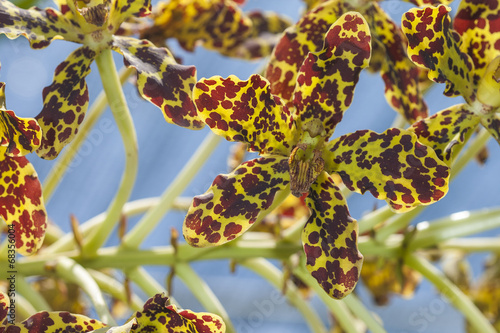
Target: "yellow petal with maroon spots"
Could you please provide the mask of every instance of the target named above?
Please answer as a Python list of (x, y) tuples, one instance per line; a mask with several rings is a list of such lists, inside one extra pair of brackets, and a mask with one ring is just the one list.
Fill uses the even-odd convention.
[(40, 145), (42, 133), (40, 127), (34, 118), (22, 118), (15, 115), (13, 111), (7, 110), (0, 110), (0, 148), (1, 153), (12, 157), (23, 156), (35, 150)]
[(288, 27), (291, 25), (290, 20), (275, 13), (255, 11), (247, 14), (252, 23), (252, 28), (249, 36), (243, 36), (240, 41), (235, 46), (228, 49), (216, 49), (220, 53), (228, 56), (246, 59), (255, 59), (270, 55), (276, 45), (281, 37), (281, 33)]
[(500, 114), (496, 113), (497, 114), (493, 113), (494, 114), (489, 114), (482, 117), (481, 118), (481, 122), (485, 128), (486, 128), (499, 144), (500, 144)]
[(251, 33), (252, 21), (245, 15), (234, 1), (226, 0), (207, 0), (203, 1), (195, 0), (172, 0), (168, 2), (162, 2), (157, 9), (154, 19), (154, 26), (142, 35), (141, 38), (156, 40), (161, 36), (163, 39), (173, 37), (177, 39), (182, 47), (189, 51), (193, 51), (198, 42), (202, 43), (205, 48), (219, 50), (228, 50), (233, 48)]
[(18, 251), (24, 255), (30, 255), (34, 253), (41, 247), (45, 234), (47, 219), (45, 208), (42, 195), (42, 189), (36, 171), (28, 160), (24, 157), (11, 157), (2, 155), (0, 158), (0, 173), (1, 177), (0, 188), (0, 215), (6, 222), (8, 226), (13, 225), (15, 236), (15, 244)]
[(484, 1), (460, 1), (458, 10), (453, 20), (453, 27), (461, 36), (462, 41), (461, 50), (466, 53), (472, 58), (475, 68), (474, 74), (477, 80), (483, 77), (486, 68), (491, 61), (500, 54), (500, 9), (497, 0), (488, 0)]
[(286, 29), (284, 34), (276, 46), (271, 56), (265, 75), (271, 84), (271, 92), (284, 100), (288, 106), (292, 106), (293, 94), (298, 73), (303, 62), (309, 52), (316, 52), (322, 49), (324, 42), (324, 35), (341, 14), (347, 11), (345, 7), (349, 5), (343, 1), (335, 0), (331, 0), (323, 3), (307, 13), (293, 26)]
[(374, 59), (381, 59), (377, 64), (371, 62), (370, 65), (380, 69), (380, 73), (385, 84), (385, 97), (389, 105), (406, 119), (410, 124), (426, 117), (428, 112), (427, 106), (423, 100), (418, 84), (419, 74), (419, 70), (409, 59), (406, 54), (406, 40), (399, 28), (385, 12), (380, 7), (377, 2), (373, 2), (366, 12), (366, 16), (371, 18), (369, 22), (372, 37), (378, 47), (373, 47), (373, 53), (381, 52), (379, 57), (375, 56)]
[(422, 7), (430, 5), (442, 4), (447, 5), (454, 1), (452, 0), (404, 0), (411, 3), (417, 6)]
[(474, 67), (473, 63), (469, 56), (460, 50), (460, 35), (451, 28), (451, 20), (448, 13), (451, 9), (443, 5), (436, 7), (426, 7), (422, 9), (412, 9), (404, 14), (402, 21), (402, 29), (408, 39), (408, 54), (411, 60), (419, 66), (429, 70), (428, 75), (429, 79), (439, 83), (446, 83), (446, 88), (444, 94), (448, 96), (456, 96), (461, 95), (469, 102), (473, 101), (474, 97), (474, 84), (472, 74)]
[(137, 69), (137, 84), (139, 92), (143, 97), (161, 109), (164, 117), (167, 122), (191, 129), (200, 129), (204, 126), (203, 122), (199, 119), (193, 102), (191, 98), (192, 90), (196, 81), (196, 68), (193, 66), (185, 66), (177, 64), (171, 53), (167, 49), (155, 47), (151, 42), (144, 40), (138, 40), (133, 38), (114, 36), (113, 43), (113, 49), (123, 55), (127, 66)]
[(455, 150), (459, 152), (462, 147), (475, 130), (480, 120), (480, 117), (471, 112), (467, 104), (459, 104), (439, 112), (427, 118), (417, 122), (407, 129), (413, 132), (417, 135), (419, 142), (433, 149), (436, 153), (438, 157), (448, 165), (450, 165), (456, 155)]
[(106, 326), (99, 321), (87, 317), (82, 315), (74, 314), (67, 312), (44, 312), (46, 311), (36, 313), (21, 323), (11, 324), (7, 324), (4, 332), (0, 327), (0, 332), (11, 333), (9, 332), (24, 333), (56, 333), (65, 332), (80, 333), (89, 332)]
[(350, 216), (346, 202), (332, 178), (324, 171), (311, 187), (309, 195), (306, 200), (312, 214), (305, 226), (302, 235), (302, 241), (307, 260), (306, 266), (309, 271), (325, 291), (333, 298), (340, 299), (351, 293), (356, 285), (361, 269), (363, 258), (357, 247), (358, 229), (357, 221)]
[(449, 170), (447, 165), (439, 159), (434, 150), (418, 142), (415, 134), (410, 131), (392, 128), (380, 134), (367, 130), (358, 131), (340, 137), (328, 143), (323, 153), (323, 157), (325, 161), (325, 170), (329, 172), (338, 172), (347, 188), (360, 193), (371, 192), (374, 197), (387, 201), (395, 211), (404, 212), (412, 209), (419, 205), (426, 205), (434, 203), (443, 197), (448, 192)]
[(52, 84), (44, 88), (43, 93), (44, 106), (42, 110), (36, 117), (43, 133), (42, 142), (36, 153), (41, 157), (45, 159), (54, 159), (65, 146), (72, 141), (78, 130), (78, 127), (84, 119), (85, 113), (88, 107), (89, 96), (85, 78), (90, 72), (90, 66), (96, 54), (88, 47), (82, 46), (70, 54), (65, 61), (59, 64), (55, 71)]
[(195, 196), (186, 216), (183, 227), (183, 233), (186, 240), (191, 246), (202, 247), (220, 245), (236, 238), (252, 226), (256, 222), (263, 218), (273, 203), (278, 192), (283, 191), (289, 191), (289, 174), (287, 157), (273, 155), (259, 158), (245, 162), (235, 169), (232, 173), (217, 176), (212, 185), (204, 194)]
[(7, 318), (9, 310), (10, 301), (7, 295), (0, 291), (0, 326), (1, 328), (4, 323), (4, 322)]
[(224, 333), (226, 329), (225, 324), (221, 318), (214, 314), (203, 312), (196, 313), (190, 310), (178, 310), (175, 305), (169, 305), (169, 299), (163, 294), (157, 294), (144, 303), (143, 310), (136, 313), (131, 317), (137, 319), (137, 324), (132, 328), (131, 332), (135, 333), (146, 332), (164, 332), (181, 333), (185, 332), (200, 333)]
[(111, 30), (116, 31), (119, 27), (125, 20), (134, 16), (137, 17), (143, 17), (148, 16), (151, 12), (151, 0), (113, 0), (110, 6), (109, 23), (113, 28), (107, 28)]
[(0, 33), (4, 34), (9, 38), (13, 39), (23, 35), (30, 41), (31, 48), (40, 49), (48, 46), (53, 39), (60, 37), (73, 42), (81, 42), (85, 36), (77, 34), (79, 27), (75, 25), (66, 17), (58, 11), (52, 8), (42, 9), (35, 7), (28, 9), (22, 9), (16, 6), (9, 1), (0, 0)]
[(250, 145), (249, 150), (267, 154), (288, 155), (296, 142), (294, 124), (288, 109), (281, 104), (281, 100), (270, 93), (270, 86), (268, 81), (259, 75), (254, 74), (247, 81), (243, 81), (234, 76), (230, 76), (225, 79), (218, 76), (200, 80), (196, 85), (193, 92), (193, 96), (200, 118), (217, 134), (223, 136), (230, 141), (246, 142)]
[[(309, 131), (312, 137), (319, 134), (327, 140), (333, 132), (337, 124), (341, 121), (343, 114), (352, 102), (355, 87), (362, 69), (368, 66), (371, 54), (370, 33), (368, 25), (361, 14), (354, 12), (348, 12), (340, 17), (330, 28), (325, 36), (323, 49), (318, 52), (310, 52), (304, 61), (298, 74), (296, 86), (294, 92), (294, 104), (296, 108), (296, 115), (297, 127), (304, 131)], [(318, 119), (322, 122), (324, 133), (312, 133), (317, 130), (310, 127), (315, 127)]]
[(6, 109), (6, 105), (5, 88), (5, 84), (4, 82), (0, 82), (0, 109)]

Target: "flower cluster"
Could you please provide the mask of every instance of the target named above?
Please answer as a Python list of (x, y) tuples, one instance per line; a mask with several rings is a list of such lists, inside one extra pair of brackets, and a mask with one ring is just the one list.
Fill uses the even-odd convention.
[(250, 150), (258, 152), (262, 157), (244, 162), (229, 175), (219, 175), (205, 194), (195, 197), (186, 217), (183, 232), (188, 243), (200, 247), (222, 244), (238, 237), (266, 214), (268, 210), (290, 192), (296, 196), (308, 194), (306, 201), (312, 213), (304, 228), (302, 239), (307, 260), (307, 267), (318, 282), (332, 297), (341, 298), (350, 293), (358, 280), (362, 257), (357, 248), (357, 223), (350, 215), (344, 198), (329, 173), (339, 174), (348, 189), (362, 193), (369, 191), (377, 198), (387, 200), (395, 210), (408, 211), (419, 205), (433, 203), (446, 195), (449, 173), (448, 167), (438, 158), (433, 150), (419, 143), (416, 136), (408, 131), (392, 128), (382, 133), (362, 130), (328, 141), (351, 102), (360, 71), (369, 64), (371, 53), (371, 38), (368, 24), (358, 12), (345, 13), (332, 25), (324, 37), (324, 46), (319, 52), (309, 52), (298, 72), (291, 105), (272, 93), (269, 81), (258, 75), (254, 75), (244, 82), (233, 76), (227, 78), (215, 77), (203, 79), (196, 84), (193, 95), (200, 116), (215, 133), (223, 136), (228, 140), (248, 143)]

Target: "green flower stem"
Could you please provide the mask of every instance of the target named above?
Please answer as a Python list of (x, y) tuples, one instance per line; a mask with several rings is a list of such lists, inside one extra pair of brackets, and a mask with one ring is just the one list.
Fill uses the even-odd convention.
[(45, 311), (51, 311), (51, 307), (42, 295), (36, 290), (32, 286), (32, 285), (27, 282), (24, 276), (17, 275), (16, 280), (16, 293), (23, 295), (26, 301), (30, 303), (36, 311), (34, 312)]
[(100, 320), (108, 325), (115, 326), (117, 325), (110, 313), (101, 291), (96, 282), (85, 268), (80, 265), (73, 260), (65, 257), (60, 257), (53, 267), (48, 267), (48, 269), (53, 269), (57, 275), (67, 281), (77, 284), (87, 295), (93, 304), (96, 311), (100, 318)]
[(372, 312), (370, 312), (354, 293), (352, 293), (345, 297), (343, 301), (351, 311), (353, 313), (366, 324), (370, 332), (375, 333), (386, 333), (386, 331), (383, 327), (380, 320), (376, 318)]
[[(16, 304), (16, 313), (19, 317), (20, 320), (20, 318), (24, 318), (26, 319), (32, 315), (34, 315), (37, 311), (33, 306), (26, 298), (21, 295), (16, 295), (16, 300), (15, 298)], [(16, 320), (18, 319), (16, 315)]]
[(490, 323), (468, 297), (454, 284), (441, 272), (426, 260), (410, 252), (408, 252), (405, 258), (405, 263), (412, 268), (419, 272), (433, 284), (439, 291), (443, 295), (462, 313), (471, 325), (474, 332), (491, 333), (497, 332)]
[(444, 218), (436, 220), (432, 223), (420, 224), (418, 231), (410, 242), (408, 248), (412, 250), (438, 245), (442, 242), (453, 238), (466, 236), (494, 229), (500, 227), (500, 208), (495, 209), (488, 209), (471, 212), (467, 211), (453, 214)]
[(126, 155), (125, 168), (119, 188), (116, 195), (108, 209), (106, 219), (96, 228), (94, 233), (85, 242), (82, 249), (82, 255), (89, 256), (95, 255), (97, 251), (105, 242), (120, 219), (121, 212), (131, 193), (136, 179), (138, 167), (138, 152), (136, 135), (133, 123), (121, 86), (120, 81), (115, 68), (111, 50), (107, 49), (96, 57), (96, 63), (98, 67), (104, 89), (117, 125), (121, 133)]
[(500, 253), (500, 238), (495, 238), (479, 237), (477, 238), (454, 239), (447, 241), (443, 242), (438, 245), (439, 249), (448, 250), (459, 250), (463, 252), (489, 252)]
[[(101, 290), (116, 299), (126, 303), (128, 302), (127, 296), (127, 292), (123, 283), (120, 282), (114, 278), (97, 270), (87, 269), (92, 278), (94, 279)], [(137, 311), (142, 310), (144, 302), (134, 293), (132, 293), (130, 302), (129, 306), (133, 311)]]
[(53, 223), (48, 223), (43, 243), (44, 247), (54, 243), (66, 234), (55, 224)]
[[(50, 172), (43, 182), (43, 194), (46, 205), (50, 200), (55, 190), (67, 171), (80, 148), (91, 131), (106, 109), (109, 100), (106, 98), (106, 94), (103, 90), (95, 100), (86, 114), (84, 121), (80, 126), (77, 134), (73, 140), (60, 154)], [(123, 85), (133, 72), (133, 69), (124, 67), (119, 71), (119, 77), (120, 85)]]
[(394, 216), (394, 212), (392, 211), (388, 205), (386, 205), (374, 211), (369, 213), (364, 216), (358, 221), (359, 229), (359, 234), (363, 234), (374, 229), (377, 225), (385, 221)]
[(358, 331), (355, 325), (355, 318), (343, 302), (332, 298), (327, 294), (325, 292), (317, 282), (304, 267), (305, 262), (302, 260), (298, 268), (294, 272), (302, 281), (316, 293), (325, 305), (333, 314), (337, 322), (342, 328), (346, 333), (357, 333)]
[[(169, 294), (167, 290), (142, 267), (137, 267), (130, 270), (126, 271), (126, 275), (127, 275), (129, 279), (142, 289), (149, 297), (151, 297), (159, 293), (164, 293), (167, 295)], [(173, 297), (169, 296), (170, 303), (179, 306), (179, 304)]]
[(225, 309), (217, 297), (203, 279), (201, 279), (197, 273), (186, 263), (180, 263), (175, 266), (175, 273), (185, 284), (201, 304), (208, 312), (220, 315), (226, 325), (226, 333), (235, 333), (236, 331)]
[[(311, 331), (311, 332), (319, 333), (317, 332), (326, 333), (327, 331), (322, 321), (312, 307), (303, 299), (298, 290), (290, 281), (287, 281), (286, 291), (285, 295), (293, 306), (300, 312), (307, 322)], [(283, 286), (283, 275), (281, 271), (267, 260), (262, 258), (254, 258), (256, 259), (251, 259), (239, 261), (238, 263), (258, 274), (266, 280), (278, 290), (281, 290)]]
[(301, 242), (301, 237), (304, 226), (308, 219), (307, 217), (301, 219), (297, 221), (291, 226), (283, 231), (281, 240), (285, 242), (290, 242), (292, 243)]
[(393, 215), (393, 217), (388, 220), (387, 223), (376, 232), (375, 238), (378, 242), (382, 242), (392, 235), (408, 226), (414, 218), (416, 218), (427, 206), (419, 206), (414, 209), (406, 213)]
[[(122, 211), (122, 215), (126, 217), (131, 217), (143, 213), (158, 204), (159, 200), (156, 196), (151, 198), (148, 198), (132, 201), (125, 204)], [(76, 245), (74, 241), (73, 233), (67, 233), (56, 242), (43, 250), (43, 255), (48, 255), (76, 249)], [(106, 219), (107, 214), (106, 212), (98, 215), (87, 221), (80, 226), (80, 230), (83, 236), (86, 237), (100, 224)]]
[(162, 195), (158, 204), (146, 213), (144, 217), (137, 223), (131, 231), (126, 234), (122, 242), (122, 247), (135, 248), (139, 247), (141, 243), (152, 231), (171, 208), (176, 198), (181, 195), (187, 186), (203, 165), (206, 160), (210, 157), (220, 141), (221, 137), (210, 132), (198, 148), (194, 154), (174, 180)]
[(484, 148), (488, 141), (491, 137), (491, 134), (485, 128), (481, 128), (480, 132), (476, 136), (455, 161), (453, 162), (452, 167), (451, 179), (453, 179), (480, 151)]

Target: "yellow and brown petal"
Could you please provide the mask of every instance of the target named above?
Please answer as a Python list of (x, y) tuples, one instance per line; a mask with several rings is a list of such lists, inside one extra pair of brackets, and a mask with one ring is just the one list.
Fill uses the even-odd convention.
[(219, 50), (229, 50), (233, 48), (237, 45), (251, 33), (252, 23), (250, 19), (241, 11), (236, 2), (229, 0), (175, 0), (167, 2), (161, 2), (154, 15), (154, 24), (152, 28), (148, 29), (141, 34), (141, 38), (156, 40), (170, 38), (172, 37), (177, 39), (182, 47), (192, 52), (198, 42), (203, 43), (205, 48)]
[[(327, 141), (342, 118), (345, 111), (351, 104), (355, 86), (358, 81), (361, 70), (368, 66), (371, 54), (371, 40), (369, 28), (365, 20), (358, 12), (348, 12), (340, 17), (330, 28), (324, 38), (324, 45), (322, 50), (318, 52), (310, 52), (305, 59), (298, 73), (296, 85), (293, 96), (293, 103), (296, 113), (294, 117), (300, 130), (309, 132), (311, 138), (320, 135)], [(323, 125), (321, 131), (310, 128), (318, 119)]]
[(448, 96), (455, 96), (462, 95), (469, 104), (475, 99), (475, 87), (477, 83), (473, 79), (474, 64), (469, 56), (465, 53), (461, 51), (461, 46), (460, 35), (452, 29), (451, 23), (451, 19), (447, 13), (452, 9), (443, 5), (436, 7), (426, 7), (422, 9), (412, 9), (404, 14), (402, 21), (402, 28), (408, 39), (408, 55), (415, 64), (429, 70), (428, 75), (429, 79), (439, 83), (446, 83), (446, 88), (444, 94)]
[(76, 314), (72, 314), (68, 312), (48, 312), (44, 311), (37, 313), (20, 323), (8, 324), (2, 328), (0, 325), (0, 333), (58, 333), (63, 332), (82, 333), (96, 330), (105, 326), (104, 324), (94, 319), (89, 318), (85, 316)]
[(276, 154), (288, 156), (296, 142), (295, 133), (295, 125), (287, 108), (282, 105), (279, 98), (271, 94), (269, 82), (258, 74), (251, 76), (247, 81), (243, 81), (234, 76), (230, 76), (225, 79), (218, 76), (200, 80), (196, 85), (193, 92), (193, 97), (200, 118), (217, 134), (223, 136), (229, 141), (236, 141), (248, 143), (250, 151), (256, 151), (262, 154)]
[(470, 56), (474, 64), (476, 81), (483, 77), (486, 68), (493, 59), (500, 55), (500, 8), (497, 0), (491, 0), (475, 1), (465, 0), (460, 2), (457, 12), (453, 20), (453, 27), (461, 36), (462, 43), (461, 50)]
[(333, 298), (340, 299), (350, 294), (356, 285), (361, 269), (363, 258), (357, 247), (358, 229), (357, 221), (350, 216), (346, 202), (332, 178), (324, 171), (312, 186), (306, 201), (312, 213), (304, 228), (302, 235), (302, 241), (307, 260), (306, 266), (311, 274), (328, 294)]
[(41, 144), (36, 153), (44, 159), (52, 159), (56, 158), (65, 145), (72, 141), (78, 131), (78, 127), (83, 121), (88, 105), (89, 100), (88, 89), (84, 78), (90, 73), (90, 66), (97, 54), (87, 46), (82, 46), (71, 53), (66, 60), (59, 64), (55, 70), (52, 84), (44, 88), (43, 93), (44, 106), (42, 110), (36, 117), (42, 129), (43, 135)]
[(289, 191), (289, 183), (290, 177), (288, 169), (288, 158), (283, 156), (272, 155), (244, 162), (230, 174), (216, 176), (212, 185), (204, 194), (195, 196), (186, 216), (183, 227), (183, 235), (189, 244), (196, 247), (202, 247), (220, 245), (232, 240), (239, 236), (247, 230), (257, 221), (263, 218), (267, 211), (275, 201), (276, 195), (282, 191)]
[(0, 172), (1, 176), (0, 187), (0, 216), (6, 221), (7, 225), (12, 225), (14, 229), (15, 241), (16, 248), (22, 255), (29, 255), (33, 254), (41, 247), (45, 234), (47, 223), (47, 216), (43, 200), (42, 192), (42, 188), (35, 170), (29, 161), (24, 157), (16, 157), (2, 156), (0, 159)]
[(73, 23), (60, 12), (52, 8), (42, 9), (35, 7), (28, 9), (22, 9), (16, 6), (12, 2), (5, 0), (0, 0), (0, 33), (4, 33), (8, 37), (12, 39), (16, 38), (22, 35), (29, 39), (31, 47), (35, 49), (40, 49), (48, 46), (53, 39), (62, 38), (68, 40), (77, 42), (81, 40), (84, 36), (78, 36), (78, 32), (75, 32)]
[(330, 172), (335, 172), (339, 174), (347, 188), (360, 193), (371, 192), (374, 197), (386, 200), (394, 210), (401, 212), (408, 211), (419, 205), (428, 205), (440, 200), (448, 192), (449, 169), (445, 163), (441, 161), (432, 149), (419, 143), (416, 135), (409, 131), (393, 128), (379, 134), (368, 130), (357, 131), (340, 137), (328, 143), (323, 154), (325, 162), (325, 171)]
[(113, 49), (124, 56), (126, 66), (135, 68), (137, 71), (137, 86), (141, 96), (155, 105), (162, 110), (164, 118), (167, 122), (191, 129), (199, 129), (203, 128), (204, 124), (199, 118), (191, 96), (193, 88), (196, 82), (196, 68), (193, 66), (185, 66), (177, 64), (171, 53), (165, 48), (158, 48), (148, 41), (126, 37), (114, 36), (113, 41)]
[(7, 295), (0, 291), (0, 331), (4, 323), (7, 319), (8, 314), (9, 310), (10, 301)]
[(224, 322), (219, 316), (209, 313), (202, 312), (198, 313), (188, 310), (179, 310), (173, 305), (169, 305), (169, 298), (162, 294), (158, 294), (147, 300), (143, 307), (143, 310), (136, 313), (131, 317), (137, 319), (137, 324), (132, 327), (131, 332), (136, 333), (144, 332), (173, 333), (181, 333), (185, 332), (200, 333), (224, 333), (226, 328)]
[(272, 94), (282, 98), (285, 104), (292, 107), (293, 94), (298, 73), (303, 62), (309, 52), (316, 52), (322, 49), (324, 42), (324, 36), (330, 27), (343, 13), (347, 11), (346, 5), (343, 1), (335, 0), (331, 0), (323, 3), (312, 10), (305, 15), (294, 25), (286, 29), (282, 37), (276, 46), (272, 54), (267, 67), (265, 76), (270, 81)]
[(406, 40), (400, 29), (384, 11), (380, 7), (376, 2), (372, 2), (370, 7), (366, 11), (366, 17), (370, 17), (370, 30), (374, 42), (373, 51), (374, 54), (370, 63), (370, 68), (379, 71), (384, 82), (385, 86), (385, 97), (389, 105), (403, 116), (410, 123), (426, 117), (428, 112), (427, 106), (423, 100), (419, 87), (419, 69), (408, 58), (406, 54)]
[[(40, 145), (42, 133), (40, 127), (34, 118), (25, 118), (17, 117), (13, 111), (7, 110), (2, 110), (0, 106), (0, 154), (12, 157), (20, 157), (32, 152)], [(2, 94), (5, 86), (2, 82), (0, 90)]]
[(448, 165), (451, 165), (451, 163), (456, 156), (455, 149), (459, 151), (463, 144), (468, 140), (479, 124), (480, 118), (470, 111), (468, 104), (460, 104), (448, 108), (437, 113), (427, 118), (417, 122), (407, 129), (413, 132), (417, 135), (419, 142), (433, 149), (436, 153), (438, 157)]

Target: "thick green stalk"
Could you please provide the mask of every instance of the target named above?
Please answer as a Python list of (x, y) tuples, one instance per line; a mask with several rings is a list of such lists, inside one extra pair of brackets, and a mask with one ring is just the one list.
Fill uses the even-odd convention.
[[(158, 204), (160, 198), (154, 197), (132, 201), (125, 204), (122, 211), (122, 215), (126, 217), (131, 217), (145, 212)], [(43, 255), (53, 254), (76, 249), (76, 245), (74, 241), (73, 233), (67, 233), (56, 242), (48, 247), (43, 249)], [(106, 219), (107, 213), (105, 212), (92, 218), (84, 223), (80, 226), (80, 231), (84, 237), (87, 237), (91, 232), (94, 229)]]
[[(79, 127), (79, 130), (72, 142), (61, 152), (50, 172), (43, 182), (43, 190), (44, 202), (47, 204), (50, 200), (56, 188), (64, 176), (78, 152), (81, 146), (85, 141), (91, 131), (106, 109), (108, 102), (105, 91), (101, 91), (101, 92), (91, 106), (86, 114), (84, 121)], [(120, 85), (124, 84), (128, 78), (133, 72), (134, 70), (124, 67), (120, 70), (119, 77)]]
[[(308, 324), (311, 332), (318, 333), (326, 333), (327, 331), (324, 325), (318, 315), (310, 305), (303, 299), (298, 290), (291, 282), (287, 281), (286, 291), (285, 295), (289, 301), (302, 315)], [(239, 261), (238, 263), (247, 268), (255, 272), (266, 280), (278, 290), (281, 290), (283, 286), (283, 273), (276, 267), (267, 260), (262, 258), (254, 258), (256, 259), (251, 259)]]
[(203, 279), (201, 279), (195, 271), (186, 263), (180, 263), (175, 266), (176, 277), (177, 275), (190, 290), (201, 304), (208, 312), (220, 315), (226, 325), (226, 333), (234, 333), (236, 332), (227, 312), (217, 297)]
[(114, 117), (121, 134), (126, 155), (125, 168), (119, 188), (116, 193), (116, 195), (108, 209), (105, 221), (98, 226), (90, 237), (84, 244), (82, 250), (82, 255), (87, 256), (91, 256), (96, 254), (98, 249), (103, 245), (119, 221), (122, 209), (130, 196), (137, 175), (138, 165), (138, 152), (136, 134), (132, 119), (122, 90), (120, 82), (113, 59), (111, 50), (107, 49), (96, 57), (96, 61), (107, 98)]
[(458, 250), (464, 252), (493, 252), (499, 254), (500, 252), (500, 239), (493, 237), (489, 238), (485, 237), (479, 237), (475, 238), (466, 238), (454, 239), (443, 242), (438, 245), (438, 248), (444, 250)]
[(337, 322), (342, 328), (346, 333), (357, 333), (358, 331), (355, 325), (355, 319), (351, 312), (347, 308), (345, 304), (338, 300), (331, 298), (321, 287), (317, 282), (304, 267), (304, 262), (301, 262), (300, 266), (294, 272), (303, 282), (315, 292), (325, 305), (333, 314)]
[(488, 209), (472, 212), (467, 211), (456, 213), (441, 219), (439, 219), (427, 224), (420, 224), (417, 232), (408, 245), (410, 250), (433, 246), (439, 246), (442, 242), (453, 238), (466, 236), (494, 229), (500, 227), (500, 208), (495, 209)]
[(374, 227), (383, 222), (394, 216), (394, 212), (390, 209), (391, 208), (387, 205), (369, 213), (364, 216), (358, 221), (359, 229), (359, 234), (363, 234), (366, 232), (373, 230)]
[(443, 295), (462, 313), (471, 325), (474, 332), (489, 333), (495, 333), (496, 331), (490, 323), (468, 297), (454, 284), (440, 271), (429, 262), (416, 254), (408, 252), (404, 259), (407, 265), (419, 272), (435, 286), (439, 291)]
[[(16, 321), (18, 321), (22, 318), (27, 318), (36, 313), (37, 311), (33, 306), (26, 298), (21, 295), (16, 295)], [(17, 315), (19, 315), (19, 319)]]
[(19, 274), (16, 278), (16, 292), (24, 296), (25, 299), (33, 306), (36, 311), (52, 311), (50, 306), (42, 295), (36, 290), (26, 281), (24, 276), (19, 276)]
[(102, 322), (106, 323), (107, 325), (116, 326), (116, 323), (109, 311), (101, 291), (96, 282), (85, 268), (80, 265), (73, 260), (65, 257), (60, 257), (55, 263), (53, 267), (50, 267), (57, 275), (67, 281), (77, 284), (87, 295), (93, 304), (96, 311)]
[(353, 293), (345, 297), (343, 301), (352, 312), (360, 319), (365, 323), (370, 332), (375, 333), (386, 333), (386, 331), (382, 325), (381, 320), (377, 320), (373, 314), (369, 311), (357, 296)]
[[(162, 285), (155, 279), (142, 267), (137, 267), (126, 271), (127, 277), (138, 286), (150, 297), (151, 297), (159, 293), (163, 293), (167, 296), (169, 294), (163, 285)], [(169, 295), (169, 299), (170, 303), (179, 306), (179, 304), (173, 297)]]
[[(128, 301), (127, 296), (127, 291), (123, 283), (120, 282), (114, 278), (97, 270), (87, 269), (92, 278), (94, 279), (101, 290), (116, 299), (126, 303)], [(129, 306), (131, 310), (136, 311), (142, 310), (144, 302), (134, 293), (132, 292)]]
[(182, 194), (182, 193), (215, 149), (221, 138), (221, 137), (210, 132), (191, 158), (174, 180), (162, 195), (158, 204), (146, 213), (144, 217), (137, 223), (131, 231), (126, 234), (122, 242), (122, 247), (135, 248), (139, 247), (141, 243), (153, 230), (165, 215), (171, 208), (176, 198)]

